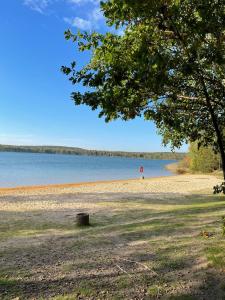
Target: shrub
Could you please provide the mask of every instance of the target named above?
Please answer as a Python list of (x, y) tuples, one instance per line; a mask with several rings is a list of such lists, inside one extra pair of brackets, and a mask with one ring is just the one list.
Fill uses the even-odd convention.
[(198, 146), (197, 142), (190, 144), (189, 156), (190, 158), (190, 170), (194, 172), (198, 172), (209, 173), (219, 169), (220, 167), (220, 162), (219, 155), (214, 153), (213, 149), (210, 147), (202, 147), (198, 148)]

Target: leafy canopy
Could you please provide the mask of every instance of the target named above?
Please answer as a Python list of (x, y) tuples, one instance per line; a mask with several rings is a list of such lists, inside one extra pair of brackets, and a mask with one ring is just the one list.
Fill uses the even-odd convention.
[(80, 51), (91, 50), (92, 55), (89, 63), (77, 71), (75, 61), (68, 67), (62, 67), (62, 71), (69, 76), (72, 83), (76, 85), (80, 83), (88, 89), (83, 94), (77, 90), (71, 94), (76, 105), (85, 104), (94, 109), (100, 109), (99, 117), (104, 117), (108, 121), (119, 118), (127, 120), (143, 115), (146, 120), (154, 120), (166, 143), (171, 142), (173, 147), (179, 147), (185, 141), (194, 141), (198, 140), (201, 145), (213, 145), (217, 147), (216, 135), (209, 103), (216, 117), (219, 129), (223, 128), (225, 124), (225, 80), (225, 0), (109, 0), (101, 3), (101, 8), (107, 20), (108, 25), (125, 30), (124, 34), (118, 35), (109, 32), (105, 34), (81, 32), (74, 34), (69, 30), (65, 33), (66, 39), (70, 39), (78, 45)]

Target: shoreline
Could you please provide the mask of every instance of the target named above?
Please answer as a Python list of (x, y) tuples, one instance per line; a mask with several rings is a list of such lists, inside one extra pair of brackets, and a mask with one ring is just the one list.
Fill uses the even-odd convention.
[(183, 173), (179, 173), (179, 162), (172, 162), (174, 163), (167, 164), (165, 167), (165, 169), (169, 171), (173, 174), (177, 175), (181, 175)]
[(94, 181), (83, 181), (79, 182), (63, 183), (57, 183), (28, 185), (21, 185), (10, 187), (1, 187), (0, 185), (0, 193), (6, 191), (28, 190), (32, 190), (39, 189), (39, 190), (51, 188), (66, 188), (90, 185), (101, 184), (121, 183), (139, 180), (149, 180), (165, 178), (179, 175), (183, 175), (176, 172), (171, 166), (176, 165), (177, 165), (177, 162), (173, 162), (164, 166), (164, 169), (171, 172), (171, 174), (158, 176), (146, 177), (144, 175), (144, 179), (142, 179), (140, 173), (140, 177), (135, 178), (121, 179), (98, 180)]

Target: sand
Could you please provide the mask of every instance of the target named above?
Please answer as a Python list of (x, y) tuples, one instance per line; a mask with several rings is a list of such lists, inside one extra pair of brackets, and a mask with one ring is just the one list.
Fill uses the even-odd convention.
[(222, 181), (212, 175), (191, 175), (181, 175), (143, 179), (120, 180), (112, 181), (91, 182), (83, 183), (39, 186), (34, 186), (11, 188), (0, 188), (0, 196), (9, 195), (30, 195), (53, 194), (82, 193), (146, 193), (169, 194), (173, 193), (180, 194), (191, 194), (189, 193), (200, 191), (211, 188)]

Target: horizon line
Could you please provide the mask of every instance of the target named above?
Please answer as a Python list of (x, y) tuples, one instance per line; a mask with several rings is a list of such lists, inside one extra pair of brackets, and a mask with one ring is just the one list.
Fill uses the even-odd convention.
[(18, 147), (54, 147), (67, 148), (71, 148), (84, 150), (89, 151), (94, 151), (117, 152), (134, 153), (189, 153), (186, 151), (151, 151), (135, 151), (117, 150), (110, 150), (100, 149), (102, 150), (97, 149), (93, 149), (85, 148), (77, 146), (73, 146), (57, 145), (34, 145), (28, 144), (30, 145), (8, 144), (1, 144), (0, 142), (0, 146)]

